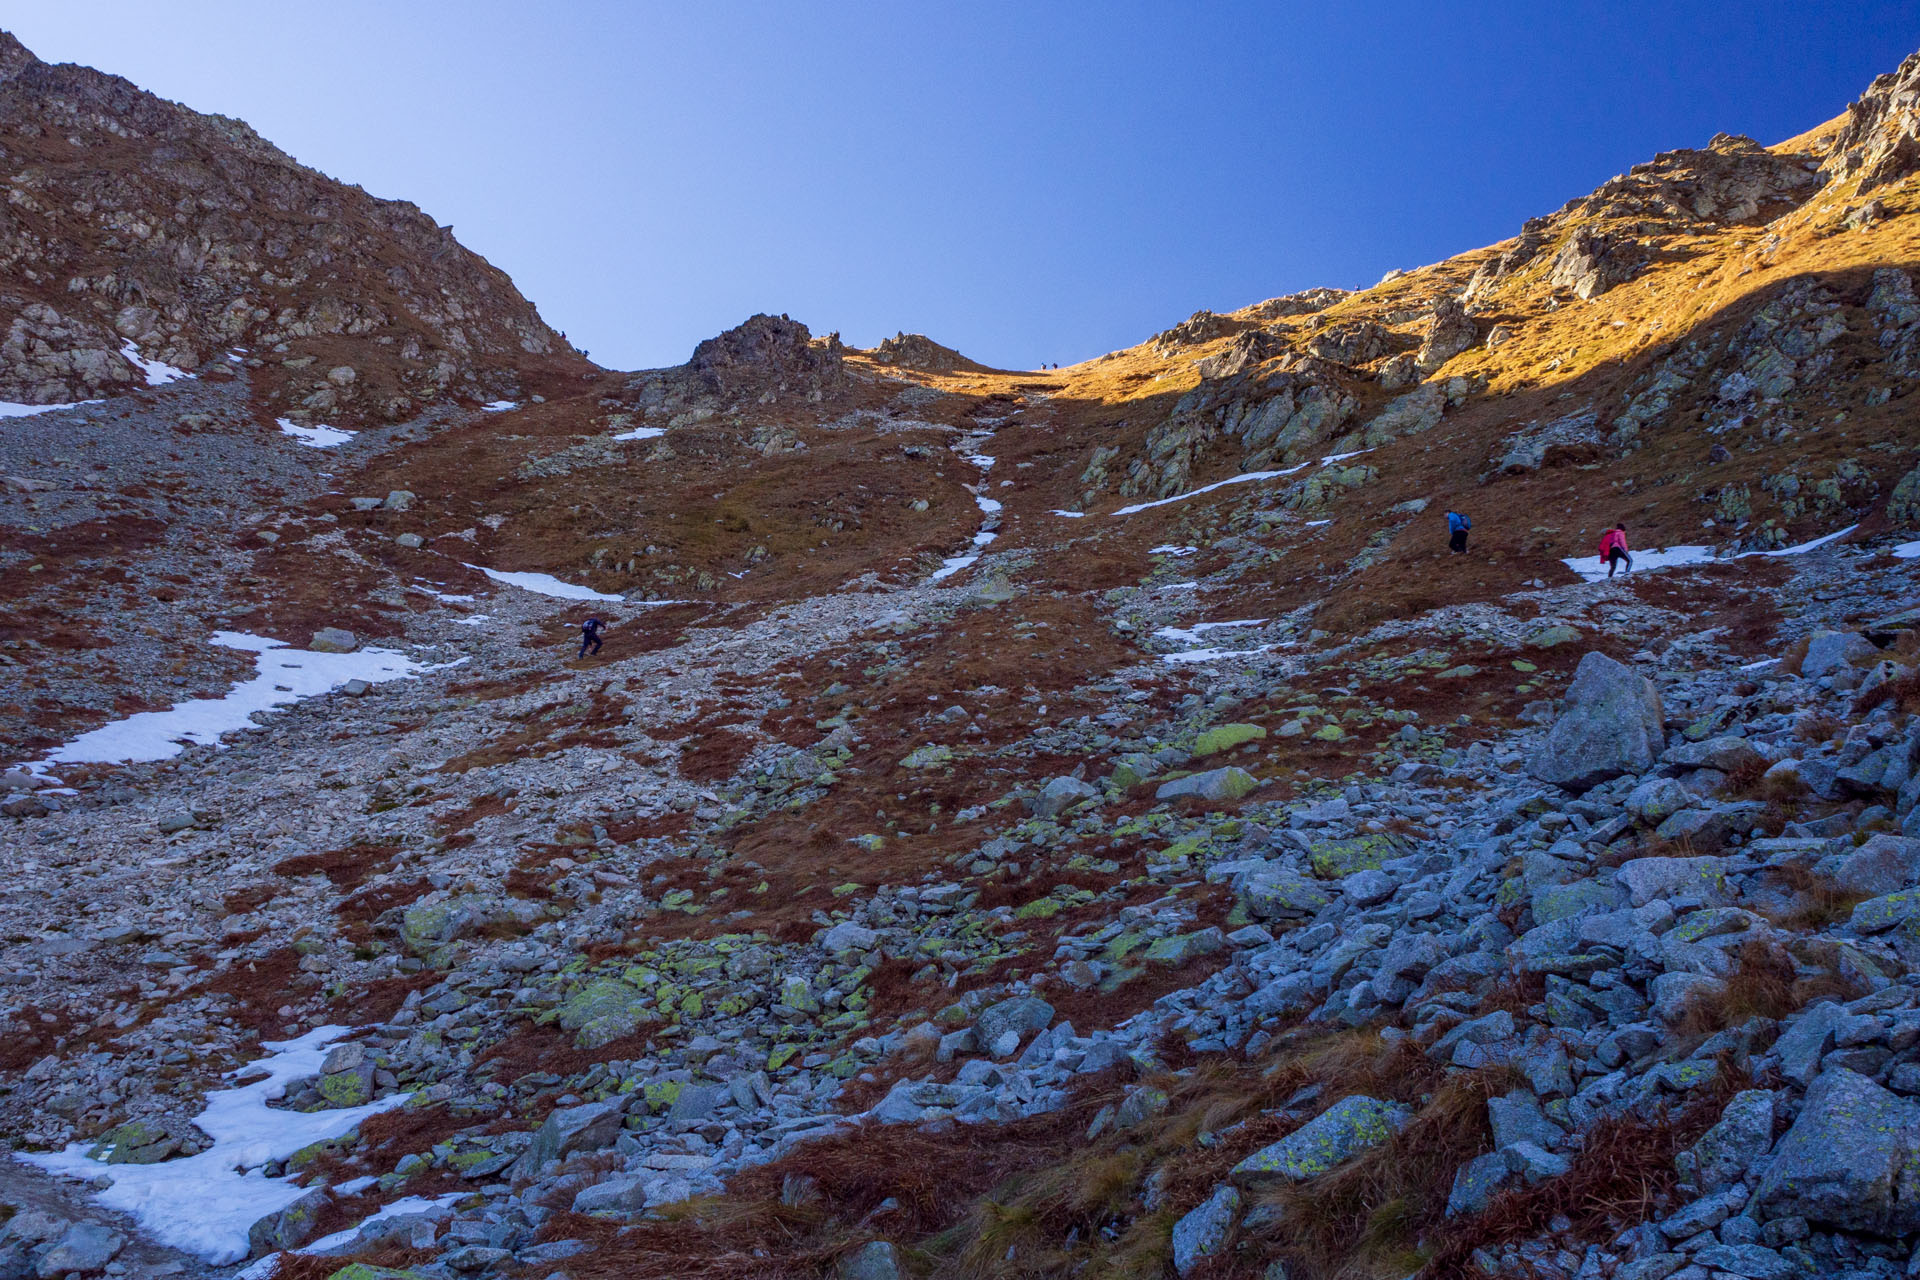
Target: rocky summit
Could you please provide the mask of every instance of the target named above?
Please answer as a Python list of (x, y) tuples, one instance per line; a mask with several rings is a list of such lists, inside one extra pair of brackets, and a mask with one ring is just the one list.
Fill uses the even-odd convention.
[[(0, 1033), (0, 1276), (445, 1280), (456, 1277), (1222, 1277), (1893, 1278), (1920, 1272), (1920, 53), (1872, 83), (1844, 116), (1776, 146), (1728, 135), (1660, 155), (1496, 243), (1350, 291), (1323, 288), (1191, 318), (1092, 362), (1042, 372), (995, 370), (919, 334), (859, 350), (787, 316), (754, 316), (665, 370), (611, 371), (573, 351), (501, 274), (425, 215), (306, 170), (250, 130), (0, 41)], [(1619, 523), (1633, 555), (1611, 575), (1597, 544)], [(1474, 518), (1464, 550), (1449, 549), (1448, 511)]]

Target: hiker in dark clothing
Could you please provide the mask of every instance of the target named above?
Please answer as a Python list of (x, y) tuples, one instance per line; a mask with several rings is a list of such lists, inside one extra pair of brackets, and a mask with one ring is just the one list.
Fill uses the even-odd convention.
[(1450, 510), (1446, 513), (1450, 535), (1449, 547), (1453, 553), (1464, 553), (1467, 549), (1468, 534), (1472, 526), (1471, 518), (1463, 513)]
[(603, 644), (600, 634), (602, 623), (598, 618), (589, 618), (583, 625), (579, 657), (583, 659), (591, 652), (597, 656)]

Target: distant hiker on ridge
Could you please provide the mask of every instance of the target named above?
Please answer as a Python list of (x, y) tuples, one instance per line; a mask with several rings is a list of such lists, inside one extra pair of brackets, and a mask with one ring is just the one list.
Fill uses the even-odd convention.
[(1599, 545), (1599, 558), (1608, 566), (1608, 579), (1612, 578), (1620, 563), (1624, 560), (1626, 572), (1631, 573), (1633, 564), (1623, 523), (1617, 525), (1604, 533)]
[(1452, 553), (1464, 553), (1467, 549), (1468, 534), (1472, 527), (1472, 519), (1463, 513), (1450, 510), (1446, 513), (1450, 535), (1449, 546)]
[(597, 618), (589, 618), (583, 625), (579, 658), (584, 659), (590, 651), (597, 656), (603, 644), (600, 633), (603, 623)]

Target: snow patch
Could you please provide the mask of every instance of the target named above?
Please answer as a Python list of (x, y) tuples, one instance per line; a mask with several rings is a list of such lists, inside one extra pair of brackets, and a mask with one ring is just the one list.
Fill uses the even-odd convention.
[[(1724, 562), (1710, 546), (1685, 545), (1632, 553), (1633, 572)], [(1856, 524), (1800, 544), (1774, 550), (1744, 552), (1726, 559), (1733, 560), (1755, 557), (1779, 557), (1803, 554), (1829, 544), (1848, 535), (1858, 528)], [(1588, 582), (1605, 580), (1608, 576), (1606, 563), (1598, 557), (1569, 557), (1562, 562)]]
[(160, 361), (146, 359), (139, 354), (137, 347), (132, 340), (126, 340), (121, 347), (121, 355), (144, 373), (147, 386), (160, 386), (174, 381), (189, 378), (193, 375), (185, 371)]
[(612, 439), (616, 441), (636, 441), (656, 438), (665, 435), (665, 429), (657, 427), (642, 427), (614, 435)]
[(352, 439), (357, 433), (325, 425), (303, 426), (283, 417), (276, 421), (281, 432), (297, 439), (301, 444), (316, 448), (334, 448)]
[(593, 601), (624, 602), (624, 596), (599, 592), (588, 587), (564, 582), (550, 575), (533, 572), (500, 571), (467, 563), (468, 568), (481, 572), (494, 581), (558, 599)]
[(1149, 554), (1162, 554), (1177, 557), (1181, 557), (1196, 554), (1198, 549), (1194, 547), (1176, 544), (1163, 544), (1149, 549)]
[(1920, 540), (1895, 545), (1890, 552), (1895, 558), (1910, 559), (1920, 558)]
[(1802, 554), (1833, 542), (1855, 531), (1859, 526), (1855, 524), (1807, 542), (1775, 550), (1746, 552), (1736, 558), (1745, 558), (1749, 556), (1779, 557)]
[(1262, 619), (1216, 622), (1201, 622), (1189, 628), (1165, 627), (1157, 628), (1153, 635), (1182, 643), (1193, 644), (1199, 643), (1199, 636), (1207, 631), (1262, 626), (1266, 620)]
[(482, 405), (482, 412), (500, 412), (513, 410), (519, 407), (518, 402), (510, 400), (498, 400)]
[(212, 644), (256, 653), (256, 677), (236, 685), (224, 697), (188, 700), (163, 711), (141, 712), (78, 736), (29, 768), (40, 772), (65, 763), (110, 763), (160, 760), (179, 755), (186, 743), (215, 744), (228, 732), (253, 726), (252, 715), (330, 692), (355, 678), (374, 683), (409, 677), (431, 668), (395, 650), (368, 647), (352, 653), (322, 653), (291, 648), (281, 641), (246, 633), (223, 631), (213, 634)]
[[(1187, 500), (1228, 486), (1292, 475), (1316, 463), (1310, 460), (1284, 469), (1244, 473), (1179, 495), (1120, 508), (1113, 512), (1113, 516), (1125, 516), (1141, 511)], [(1321, 467), (1372, 451), (1368, 449), (1322, 456), (1316, 461)]]
[[(1003, 506), (999, 501), (985, 496), (981, 491), (968, 486), (984, 518), (981, 529), (972, 536), (969, 552), (943, 559), (942, 566), (930, 575), (925, 585), (938, 583), (966, 569), (978, 561), (983, 550), (998, 537), (991, 527), (996, 523)], [(977, 435), (962, 440), (953, 446), (953, 452), (982, 469), (982, 487), (985, 483), (985, 474), (994, 464), (995, 458), (975, 452), (978, 443), (988, 437)]]
[(77, 402), (32, 405), (4, 402), (0, 402), (0, 419), (29, 417), (45, 413), (88, 405), (102, 403), (101, 399)]
[(1073, 519), (1085, 518), (1086, 513), (1056, 509), (1049, 513), (1059, 517)]
[[(454, 1192), (431, 1198), (416, 1196), (408, 1196), (387, 1205), (355, 1226), (318, 1239), (291, 1252), (303, 1255), (321, 1254), (349, 1243), (365, 1227), (393, 1218), (405, 1215), (433, 1213), (437, 1210), (446, 1210), (464, 1197), (462, 1193)], [(352, 1194), (346, 1188), (353, 1184), (343, 1184), (338, 1190)], [(370, 1184), (378, 1179), (365, 1179)]]
[(130, 1214), (155, 1241), (221, 1266), (245, 1259), (249, 1251), (248, 1230), (255, 1222), (285, 1208), (310, 1190), (283, 1179), (268, 1178), (260, 1168), (314, 1143), (343, 1137), (368, 1117), (404, 1104), (410, 1095), (399, 1094), (358, 1107), (307, 1113), (272, 1109), (266, 1103), (281, 1098), (290, 1083), (318, 1074), (330, 1044), (348, 1034), (350, 1028), (325, 1025), (291, 1041), (262, 1042), (272, 1055), (229, 1074), (229, 1078), (266, 1074), (249, 1084), (209, 1094), (196, 1125), (214, 1141), (202, 1154), (150, 1165), (110, 1165), (87, 1158), (88, 1144), (76, 1143), (57, 1153), (21, 1153), (16, 1157), (49, 1173), (84, 1180), (107, 1178), (112, 1184), (93, 1198), (104, 1207)]
[(1270, 651), (1277, 646), (1269, 644), (1241, 650), (1206, 648), (1182, 651), (1162, 655), (1161, 661), (1171, 664), (1183, 665), (1246, 657)]

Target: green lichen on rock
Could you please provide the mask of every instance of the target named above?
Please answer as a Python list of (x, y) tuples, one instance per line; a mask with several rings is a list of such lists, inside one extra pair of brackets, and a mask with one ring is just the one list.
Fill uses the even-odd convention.
[(1250, 1155), (1232, 1168), (1229, 1177), (1244, 1186), (1264, 1186), (1286, 1181), (1299, 1182), (1318, 1177), (1356, 1155), (1386, 1142), (1411, 1116), (1401, 1105), (1359, 1095), (1342, 1099), (1290, 1135)]
[(1241, 722), (1213, 727), (1199, 735), (1192, 749), (1192, 754), (1197, 757), (1203, 757), (1240, 746), (1248, 742), (1265, 739), (1268, 732), (1262, 727)]
[(337, 1072), (319, 1077), (318, 1090), (329, 1109), (342, 1109), (364, 1105), (372, 1096), (371, 1073), (354, 1070)]
[(941, 767), (952, 762), (954, 754), (951, 748), (935, 745), (924, 745), (911, 752), (899, 762), (901, 767), (912, 769), (927, 769)]
[(1378, 868), (1388, 859), (1398, 855), (1398, 849), (1389, 836), (1371, 834), (1314, 843), (1310, 850), (1309, 861), (1315, 874), (1324, 879), (1339, 879), (1358, 871)]

